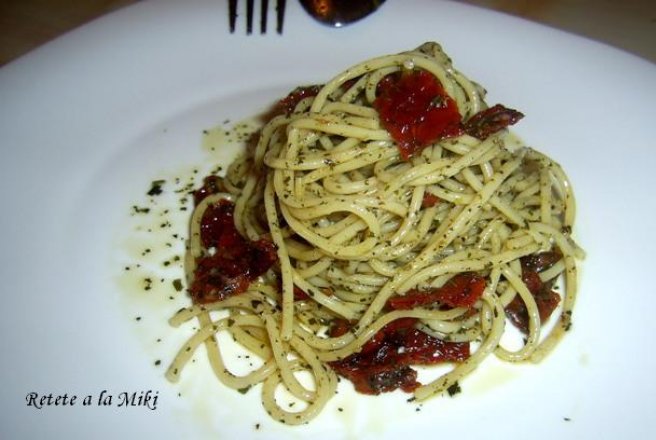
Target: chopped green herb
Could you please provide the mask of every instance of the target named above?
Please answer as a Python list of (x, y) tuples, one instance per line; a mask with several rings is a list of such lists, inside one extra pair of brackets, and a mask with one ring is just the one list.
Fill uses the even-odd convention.
[(236, 391), (240, 392), (238, 393), (245, 394), (250, 390), (251, 386), (246, 386), (248, 387), (241, 388)]
[(152, 182), (151, 183), (151, 187), (149, 191), (148, 190), (147, 195), (152, 196), (160, 195), (163, 192), (162, 187), (165, 182), (165, 180), (156, 180)]
[(146, 207), (141, 207), (134, 205), (132, 206), (133, 212), (133, 213), (138, 214), (145, 214), (150, 212), (150, 208)]
[(450, 397), (451, 397), (461, 392), (461, 387), (460, 387), (458, 382), (456, 382), (447, 388), (447, 391)]

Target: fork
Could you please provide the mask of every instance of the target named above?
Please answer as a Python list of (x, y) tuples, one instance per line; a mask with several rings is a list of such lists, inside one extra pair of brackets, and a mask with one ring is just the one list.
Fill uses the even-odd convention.
[[(278, 34), (282, 34), (283, 28), (286, 0), (276, 0), (276, 30)], [(255, 0), (246, 0), (246, 33), (250, 35), (253, 31), (253, 27)], [(267, 20), (269, 5), (269, 0), (260, 0), (260, 33), (265, 34), (267, 30)], [(229, 0), (229, 24), (230, 32), (234, 33), (236, 26), (236, 20), (238, 15), (237, 8), (238, 0)]]

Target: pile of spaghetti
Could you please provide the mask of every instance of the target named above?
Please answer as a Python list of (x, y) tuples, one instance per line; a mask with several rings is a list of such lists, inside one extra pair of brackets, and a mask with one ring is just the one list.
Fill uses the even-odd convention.
[[(188, 290), (194, 304), (171, 318), (173, 326), (197, 318), (200, 328), (179, 351), (166, 376), (175, 382), (198, 346), (204, 345), (214, 372), (225, 385), (241, 391), (261, 382), (262, 404), (273, 418), (287, 424), (302, 424), (315, 417), (335, 393), (339, 375), (351, 381), (357, 391), (372, 394), (401, 389), (418, 401), (459, 390), (459, 382), (492, 354), (508, 362), (541, 361), (570, 327), (577, 283), (576, 262), (584, 253), (570, 237), (576, 213), (571, 185), (560, 166), (545, 155), (521, 144), (507, 129), (524, 115), (501, 105), (487, 106), (482, 88), (459, 73), (437, 43), (426, 43), (413, 51), (371, 59), (346, 70), (324, 85), (298, 88), (278, 104), (277, 114), (261, 129), (258, 143), (233, 162), (224, 176), (210, 176), (195, 194), (186, 267)], [(222, 354), (222, 332), (261, 359), (247, 374), (234, 375)], [(420, 382), (416, 366), (425, 374), (425, 365), (450, 365), (448, 372)], [(282, 403), (281, 388), (298, 404)]]

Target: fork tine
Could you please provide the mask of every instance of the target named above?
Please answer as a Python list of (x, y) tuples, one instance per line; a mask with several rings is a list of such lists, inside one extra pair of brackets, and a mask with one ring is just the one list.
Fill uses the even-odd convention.
[(286, 0), (277, 0), (276, 10), (277, 14), (277, 33), (282, 34), (283, 30), (284, 21), (284, 17), (286, 4)]
[(231, 33), (234, 33), (236, 25), (237, 11), (237, 0), (229, 0), (229, 28)]
[[(286, 0), (276, 0), (276, 29), (277, 33), (282, 34), (283, 30), (285, 10), (286, 6)], [(252, 34), (255, 9), (255, 0), (246, 0), (246, 34)], [(264, 35), (267, 31), (267, 25), (269, 4), (269, 0), (260, 0), (260, 32)], [(238, 11), (238, 0), (229, 0), (229, 25), (230, 33), (234, 33), (236, 28), (236, 20), (239, 14)]]
[(246, 12), (247, 26), (246, 31), (247, 35), (252, 33), (253, 24), (254, 4), (254, 0), (247, 0)]
[(267, 30), (267, 26), (268, 4), (268, 0), (261, 0), (261, 8), (260, 13), (261, 17), (260, 22), (260, 30), (262, 34), (265, 34)]

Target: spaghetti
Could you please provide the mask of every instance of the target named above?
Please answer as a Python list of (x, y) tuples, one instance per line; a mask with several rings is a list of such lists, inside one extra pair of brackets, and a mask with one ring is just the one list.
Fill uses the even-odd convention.
[[(576, 260), (584, 256), (570, 236), (575, 217), (575, 202), (570, 182), (559, 165), (540, 152), (522, 145), (506, 128), (523, 116), (503, 106), (486, 106), (483, 89), (457, 71), (437, 43), (426, 43), (415, 50), (365, 61), (342, 72), (324, 85), (298, 89), (281, 103), (280, 112), (262, 128), (257, 145), (231, 164), (225, 177), (211, 176), (199, 192), (191, 221), (189, 246), (186, 261), (187, 284), (195, 305), (178, 312), (170, 321), (175, 326), (196, 318), (201, 327), (181, 349), (166, 374), (169, 380), (176, 381), (197, 347), (204, 345), (219, 381), (236, 390), (262, 383), (262, 403), (271, 416), (286, 424), (302, 424), (314, 418), (335, 392), (339, 375), (350, 378), (357, 390), (374, 394), (399, 388), (412, 393), (418, 402), (453, 389), (491, 354), (508, 362), (541, 361), (569, 328), (577, 289)], [(261, 364), (245, 375), (237, 376), (227, 368), (216, 335), (224, 332), (261, 359)], [(419, 383), (413, 365), (425, 365), (447, 362), (453, 369), (429, 382)], [(510, 333), (509, 322), (524, 333), (520, 347), (511, 347), (501, 338)], [(280, 388), (300, 402), (293, 410), (280, 402)], [(555, 281), (564, 280), (562, 296), (553, 290)], [(547, 331), (545, 323), (554, 310), (558, 315)]]

